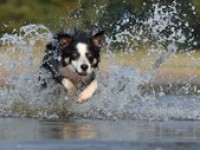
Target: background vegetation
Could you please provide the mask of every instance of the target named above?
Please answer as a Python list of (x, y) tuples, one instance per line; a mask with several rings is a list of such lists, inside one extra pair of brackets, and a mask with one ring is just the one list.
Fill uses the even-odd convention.
[[(178, 11), (173, 19), (174, 23), (178, 23), (181, 19), (182, 23), (181, 24), (183, 31), (188, 39), (195, 38), (189, 43), (185, 43), (193, 49), (199, 49), (200, 45), (200, 0), (134, 0), (89, 0), (32, 0), (34, 1), (26, 0), (0, 0), (0, 35), (7, 33), (15, 32), (20, 26), (29, 24), (34, 23), (43, 24), (50, 28), (51, 31), (55, 31), (60, 30), (64, 28), (74, 27), (83, 28), (98, 28), (106, 30), (109, 36), (114, 36), (117, 32), (121, 32), (134, 26), (139, 27), (146, 28), (146, 33), (142, 36), (147, 37), (153, 41), (155, 37), (149, 36), (149, 30), (150, 30), (147, 26), (140, 23), (142, 21), (146, 21), (153, 14), (154, 4), (159, 4), (159, 6), (166, 6), (166, 13), (170, 11), (170, 6), (174, 6), (174, 2), (179, 4), (175, 6)], [(171, 31), (167, 28), (161, 31), (161, 35), (162, 34), (167, 37), (169, 36)], [(116, 30), (117, 25), (119, 24), (120, 30)], [(128, 16), (128, 21), (124, 22), (125, 19), (126, 21)], [(189, 27), (185, 24), (189, 23)]]

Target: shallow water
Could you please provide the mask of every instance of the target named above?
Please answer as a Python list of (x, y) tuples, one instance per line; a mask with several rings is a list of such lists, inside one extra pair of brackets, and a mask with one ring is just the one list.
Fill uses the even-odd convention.
[[(200, 102), (199, 98), (194, 96), (177, 96), (169, 95), (156, 98), (157, 104), (154, 106), (146, 106), (141, 110), (137, 110), (133, 111), (138, 114), (131, 114), (127, 112), (127, 119), (124, 117), (121, 121), (120, 119), (116, 120), (111, 117), (111, 120), (105, 118), (102, 120), (92, 119), (92, 117), (95, 118), (97, 114), (94, 115), (90, 118), (87, 116), (85, 117), (90, 119), (85, 119), (79, 116), (85, 116), (80, 114), (77, 119), (60, 120), (53, 117), (50, 119), (43, 119), (13, 118), (0, 118), (0, 141), (10, 141), (14, 142), (27, 141), (49, 141), (53, 140), (66, 141), (82, 140), (91, 141), (107, 141), (139, 142), (165, 143), (170, 142), (176, 143), (183, 142), (192, 142), (199, 143), (200, 139), (200, 126), (199, 122), (197, 118), (200, 116), (199, 112), (199, 108)], [(149, 113), (146, 118), (145, 120), (143, 116), (145, 113)], [(136, 115), (130, 120), (130, 115)], [(152, 121), (148, 120), (153, 117)], [(149, 107), (152, 107), (150, 112)], [(169, 121), (169, 118), (174, 119)], [(114, 112), (118, 114), (120, 112)]]
[(107, 120), (90, 120), (84, 119), (63, 121), (55, 120), (49, 121), (33, 119), (21, 118), (0, 118), (0, 140), (5, 142), (8, 141), (12, 142), (31, 141), (46, 141), (57, 140), (72, 141), (76, 140), (93, 141), (108, 141), (139, 142), (151, 142), (155, 143), (164, 142), (162, 143), (171, 142), (177, 143), (180, 142), (200, 142), (200, 126), (199, 122), (191, 121), (166, 121), (160, 122), (156, 121), (148, 122), (150, 121), (128, 120), (115, 121)]
[[(38, 78), (40, 62), (42, 58), (43, 52), (44, 47), (37, 47), (37, 43), (39, 40), (44, 46), (47, 41), (51, 40), (53, 35), (49, 29), (43, 25), (38, 25), (32, 24), (20, 27), (18, 34), (4, 34), (0, 39), (1, 43), (5, 45), (1, 50), (2, 52), (1, 58), (0, 79), (3, 88), (0, 88), (0, 117), (28, 117), (32, 118), (65, 119), (72, 116), (76, 118), (99, 119), (111, 119), (115, 120), (122, 119), (128, 119), (133, 120), (137, 119), (142, 120), (166, 120), (170, 119), (181, 120), (189, 119), (200, 120), (198, 96), (194, 97), (193, 94), (200, 89), (198, 88), (193, 88), (190, 92), (190, 79), (194, 78), (193, 74), (189, 74), (188, 80), (186, 82), (186, 86), (182, 86), (177, 90), (173, 84), (173, 82), (168, 85), (175, 89), (174, 94), (180, 94), (174, 96), (168, 95), (167, 91), (161, 87), (157, 92), (154, 88), (141, 88), (148, 84), (152, 85), (151, 80), (164, 61), (168, 59), (172, 53), (176, 52), (177, 48), (175, 40), (176, 36), (170, 36), (168, 47), (164, 48), (161, 41), (166, 40), (164, 36), (157, 34), (159, 27), (163, 27), (163, 23), (154, 25), (153, 20), (159, 23), (158, 18), (151, 18), (143, 24), (149, 24), (153, 30), (152, 31), (159, 40), (147, 48), (148, 53), (143, 57), (142, 66), (145, 66), (152, 54), (157, 54), (157, 59), (154, 60), (152, 65), (150, 65), (145, 74), (141, 74), (141, 68), (137, 68), (130, 66), (125, 66), (117, 64), (115, 55), (112, 51), (112, 44), (123, 39), (127, 36), (131, 36), (131, 40), (140, 39), (138, 35), (128, 31), (120, 32), (115, 42), (113, 39), (106, 38), (107, 45), (105, 47), (107, 50), (104, 57), (107, 57), (110, 61), (105, 74), (101, 72), (103, 77), (101, 77), (98, 73), (97, 78), (99, 85), (98, 90), (90, 101), (82, 105), (79, 105), (74, 102), (77, 100), (78, 94), (82, 91), (78, 91), (76, 96), (72, 97), (68, 96), (62, 86), (52, 83), (46, 90), (40, 90), (40, 83), (38, 83)], [(178, 102), (182, 99), (181, 95), (186, 93), (190, 94), (182, 102)], [(180, 37), (186, 36), (182, 32), (178, 32)], [(155, 14), (159, 16), (156, 6)], [(168, 19), (165, 25), (170, 22)], [(45, 32), (40, 33), (40, 29)], [(128, 38), (125, 42), (130, 42)], [(40, 55), (39, 58), (35, 55)], [(132, 61), (131, 56), (129, 61)], [(173, 10), (171, 13), (174, 14)]]
[[(18, 34), (4, 34), (0, 39), (0, 43), (6, 46), (1, 47), (0, 72), (2, 84), (7, 86), (0, 88), (0, 121), (0, 147), (4, 149), (67, 149), (116, 149), (152, 149), (156, 150), (169, 149), (177, 149), (198, 148), (200, 139), (200, 109), (199, 84), (192, 87), (190, 80), (195, 77), (190, 73), (185, 85), (179, 87), (172, 82), (165, 81), (168, 85), (164, 88), (160, 85), (154, 89), (150, 80), (154, 77), (155, 73), (168, 58), (178, 50), (178, 44), (184, 43), (191, 38), (187, 39), (182, 27), (176, 24), (173, 20), (177, 15), (176, 5), (180, 5), (174, 1), (171, 11), (166, 13), (165, 9), (168, 7), (155, 4), (153, 15), (149, 17), (146, 21), (138, 20), (132, 31), (117, 31), (114, 39), (106, 37), (107, 46), (105, 46), (107, 57), (110, 61), (110, 65), (107, 72), (103, 78), (96, 76), (99, 83), (99, 88), (91, 100), (84, 104), (80, 105), (75, 103), (76, 97), (68, 97), (62, 87), (52, 84), (52, 87), (43, 91), (38, 90), (38, 83), (37, 79), (39, 63), (38, 57), (33, 54), (37, 53), (42, 57), (43, 47), (37, 47), (37, 41), (43, 45), (53, 38), (50, 30), (43, 25), (39, 25), (31, 24), (20, 28)], [(146, 30), (142, 28), (138, 28), (141, 24), (147, 28), (148, 32), (155, 40), (155, 44), (143, 48), (148, 51), (142, 62), (141, 66), (145, 66), (153, 54), (156, 54), (157, 58), (147, 70), (145, 74), (140, 74), (141, 68), (137, 68), (118, 65), (111, 45), (126, 43), (127, 47), (118, 48), (122, 52), (133, 52), (139, 49), (140, 44), (150, 44), (151, 42), (145, 34)], [(167, 37), (159, 33), (165, 31), (166, 27), (172, 32)], [(198, 68), (198, 64), (187, 64), (192, 70)], [(189, 32), (194, 30), (187, 24)], [(194, 60), (199, 59), (194, 56)], [(190, 45), (186, 46), (189, 50)], [(118, 24), (115, 29), (118, 30)], [(163, 45), (164, 42), (169, 45)], [(177, 29), (175, 32), (174, 25)], [(129, 61), (133, 61), (130, 57)]]

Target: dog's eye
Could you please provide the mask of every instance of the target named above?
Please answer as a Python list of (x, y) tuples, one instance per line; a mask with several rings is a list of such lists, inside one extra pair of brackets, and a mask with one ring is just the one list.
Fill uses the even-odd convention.
[(88, 58), (92, 58), (93, 56), (93, 54), (91, 53), (86, 53), (86, 55)]
[(79, 56), (80, 55), (76, 52), (75, 52), (73, 53), (72, 54), (72, 59), (77, 59)]

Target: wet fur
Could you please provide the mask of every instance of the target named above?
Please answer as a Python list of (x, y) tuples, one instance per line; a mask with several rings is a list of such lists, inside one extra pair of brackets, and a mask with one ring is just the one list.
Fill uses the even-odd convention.
[[(95, 71), (98, 67), (100, 60), (100, 51), (102, 44), (104, 31), (98, 32), (88, 32), (77, 30), (68, 30), (66, 31), (60, 32), (55, 35), (52, 41), (47, 44), (45, 54), (43, 58), (42, 63), (40, 68), (44, 69), (50, 73), (53, 80), (57, 83), (62, 84), (65, 89), (70, 93), (73, 93), (78, 88), (77, 84), (85, 85), (86, 87), (79, 96), (77, 102), (82, 103), (88, 100), (93, 95), (97, 88), (97, 82), (95, 76)], [(39, 77), (39, 79), (42, 83), (43, 88), (48, 86), (48, 80)]]

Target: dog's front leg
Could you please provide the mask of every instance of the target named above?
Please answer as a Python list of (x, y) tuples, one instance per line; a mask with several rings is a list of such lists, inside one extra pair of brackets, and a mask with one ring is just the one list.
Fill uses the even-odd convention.
[(94, 92), (97, 90), (97, 80), (96, 79), (92, 81), (81, 94), (80, 94), (77, 102), (80, 103), (82, 103), (86, 101), (93, 96)]
[(64, 78), (62, 81), (62, 84), (64, 87), (69, 93), (69, 94), (73, 94), (76, 90), (76, 89), (74, 85), (68, 78)]

